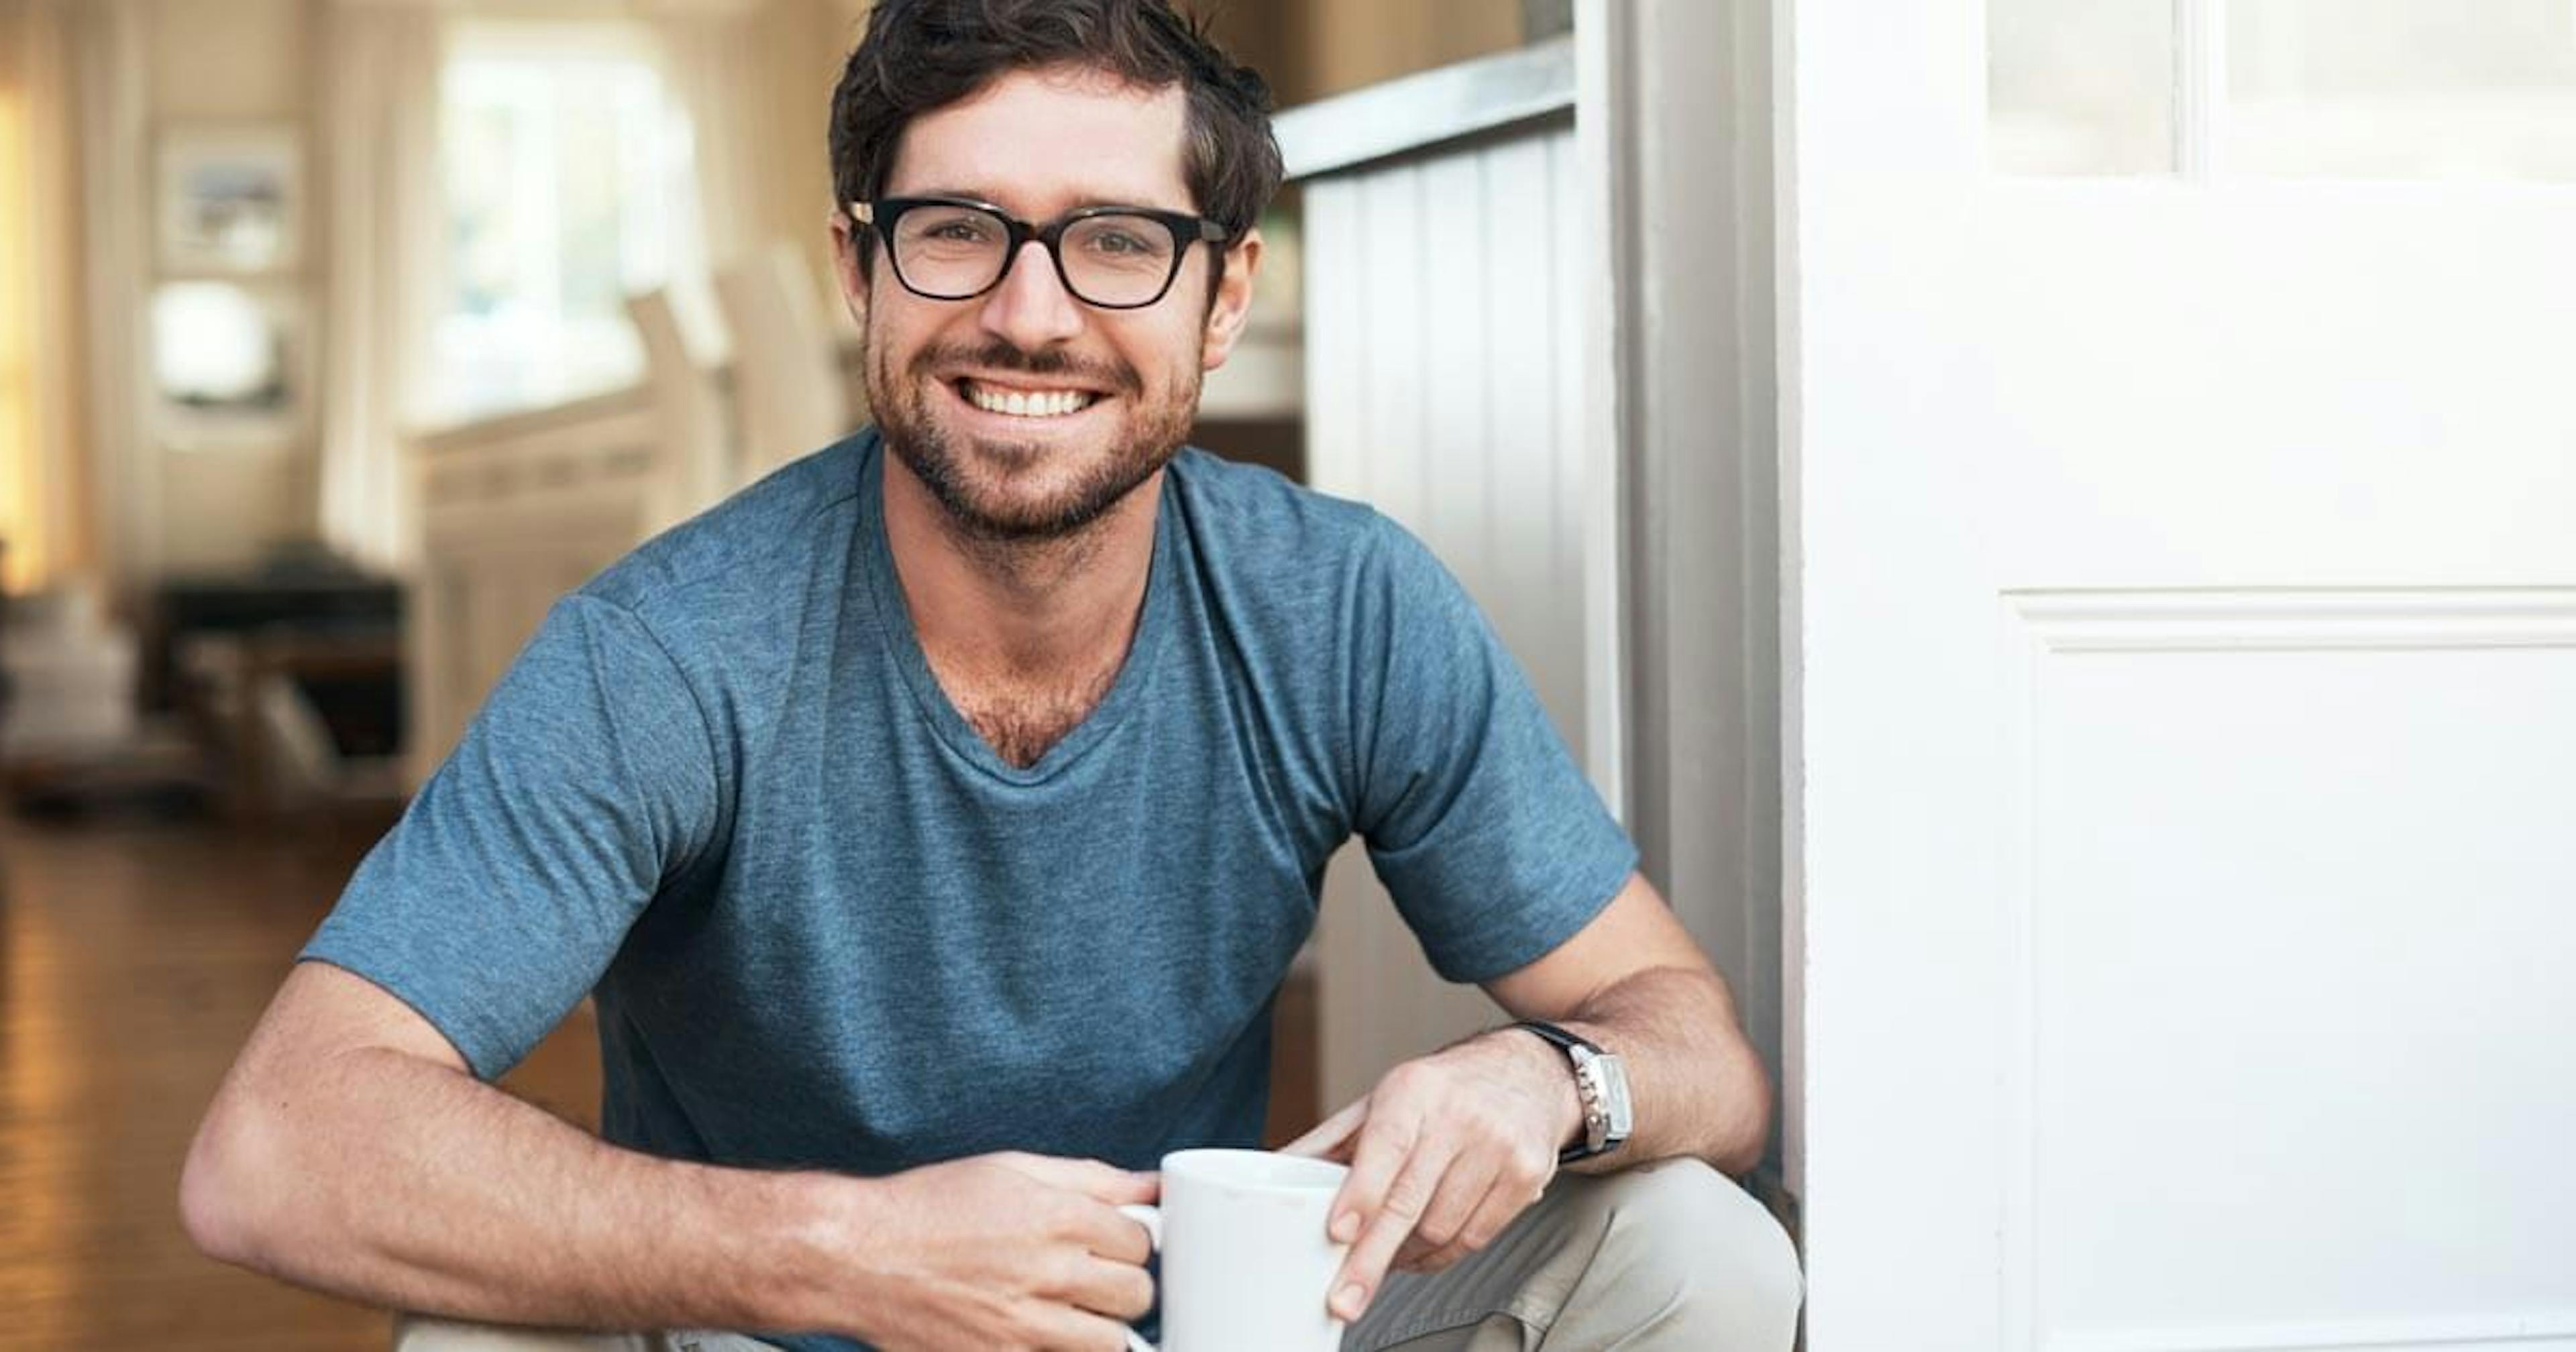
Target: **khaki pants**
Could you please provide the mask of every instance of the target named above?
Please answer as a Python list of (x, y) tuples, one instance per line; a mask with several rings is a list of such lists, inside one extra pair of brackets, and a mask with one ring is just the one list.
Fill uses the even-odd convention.
[[(1789, 1352), (1803, 1289), (1797, 1262), (1786, 1236), (1763, 1208), (1731, 1182), (1697, 1161), (1666, 1161), (1602, 1177), (1564, 1175), (1490, 1246), (1440, 1274), (1392, 1274), (1374, 1304), (1343, 1340), (1346, 1352)], [(724, 1333), (572, 1334), (515, 1330), (406, 1317), (396, 1322), (395, 1352), (764, 1352), (770, 1344)]]

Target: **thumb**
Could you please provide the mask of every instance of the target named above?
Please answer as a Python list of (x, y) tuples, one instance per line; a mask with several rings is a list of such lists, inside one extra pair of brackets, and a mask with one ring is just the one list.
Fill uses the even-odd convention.
[(1281, 1148), (1281, 1153), (1331, 1159), (1344, 1157), (1361, 1124), (1365, 1121), (1368, 1100), (1364, 1097), (1347, 1105), (1306, 1133)]

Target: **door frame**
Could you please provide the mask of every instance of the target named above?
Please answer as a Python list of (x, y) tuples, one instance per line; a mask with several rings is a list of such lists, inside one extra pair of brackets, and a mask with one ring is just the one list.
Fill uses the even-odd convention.
[(1589, 424), (1596, 442), (1587, 590), (1601, 620), (1590, 642), (1596, 687), (1619, 691), (1591, 745), (1616, 749), (1591, 767), (1643, 853), (1643, 867), (1732, 985), (1748, 1037), (1782, 1083), (1784, 1112), (1755, 1185), (1792, 1217), (1799, 1146), (1794, 1064), (1795, 971), (1784, 959), (1784, 872), (1796, 858), (1784, 830), (1784, 694), (1794, 693), (1795, 596), (1784, 588), (1781, 452), (1772, 5), (1765, 0), (1702, 4), (1582, 0), (1577, 9), (1577, 139), (1600, 234), (1590, 311)]

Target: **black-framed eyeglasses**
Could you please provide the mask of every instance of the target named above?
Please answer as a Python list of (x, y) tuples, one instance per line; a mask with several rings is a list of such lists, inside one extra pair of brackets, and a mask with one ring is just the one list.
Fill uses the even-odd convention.
[(1042, 242), (1066, 291), (1088, 304), (1105, 309), (1137, 309), (1154, 305), (1167, 293), (1193, 243), (1224, 244), (1229, 233), (1215, 221), (1184, 213), (1129, 206), (1096, 206), (1077, 209), (1042, 225), (1018, 219), (992, 204), (962, 197), (895, 197), (847, 204), (855, 221), (873, 228), (885, 244), (900, 283), (914, 294), (933, 300), (962, 300), (979, 296), (999, 284), (1028, 241)]

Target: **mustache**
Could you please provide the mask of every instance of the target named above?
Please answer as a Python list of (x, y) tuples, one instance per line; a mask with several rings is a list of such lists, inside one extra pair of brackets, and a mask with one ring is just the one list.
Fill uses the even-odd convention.
[(1131, 366), (1123, 362), (1101, 362), (1080, 358), (1058, 349), (1029, 353), (1000, 338), (977, 344), (936, 344), (923, 348), (910, 362), (915, 376), (926, 376), (942, 367), (963, 366), (1034, 376), (1069, 376), (1131, 395), (1142, 393), (1142, 380)]

